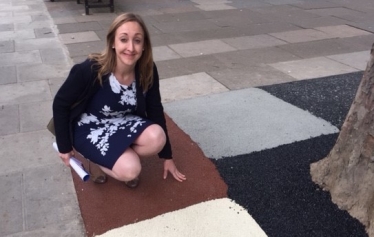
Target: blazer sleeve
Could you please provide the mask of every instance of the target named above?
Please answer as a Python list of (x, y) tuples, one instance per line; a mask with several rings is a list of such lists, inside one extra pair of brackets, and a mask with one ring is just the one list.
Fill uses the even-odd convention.
[(70, 128), (71, 118), (71, 109), (72, 105), (79, 101), (82, 95), (86, 89), (90, 78), (84, 75), (83, 71), (82, 64), (77, 64), (72, 67), (67, 78), (58, 91), (54, 99), (53, 104), (53, 116), (55, 128), (56, 137), (56, 141), (60, 153), (66, 153), (70, 152), (73, 148), (71, 138), (71, 132)]
[(163, 106), (161, 102), (161, 98), (159, 86), (159, 77), (156, 65), (154, 63), (153, 74), (153, 84), (147, 92), (146, 99), (146, 112), (149, 119), (162, 127), (166, 135), (166, 143), (163, 149), (158, 154), (160, 158), (167, 159), (172, 159), (172, 153), (171, 146), (166, 125), (166, 123)]

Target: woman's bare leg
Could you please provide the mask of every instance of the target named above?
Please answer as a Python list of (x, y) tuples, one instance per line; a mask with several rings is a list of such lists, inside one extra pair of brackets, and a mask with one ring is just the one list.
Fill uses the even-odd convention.
[(132, 146), (132, 149), (140, 156), (147, 156), (154, 155), (161, 151), (164, 146), (166, 141), (166, 137), (165, 133), (162, 128), (158, 125), (156, 124), (152, 124), (145, 129), (135, 141)]

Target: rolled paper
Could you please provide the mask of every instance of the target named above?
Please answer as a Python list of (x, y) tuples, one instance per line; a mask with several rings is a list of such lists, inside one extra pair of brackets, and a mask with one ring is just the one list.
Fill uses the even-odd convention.
[[(70, 165), (73, 169), (83, 181), (87, 181), (89, 178), (90, 177), (88, 173), (84, 170), (82, 162), (81, 162), (77, 159), (75, 157), (71, 157), (69, 161), (69, 162)], [(56, 142), (53, 143), (53, 148), (58, 152), (59, 152), (58, 147)]]

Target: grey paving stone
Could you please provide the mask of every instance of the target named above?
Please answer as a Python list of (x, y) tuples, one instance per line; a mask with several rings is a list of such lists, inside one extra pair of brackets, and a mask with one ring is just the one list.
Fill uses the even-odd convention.
[(85, 236), (85, 231), (83, 225), (82, 220), (77, 220), (77, 218), (74, 218), (74, 219), (62, 222), (56, 223), (51, 224), (46, 227), (44, 227), (30, 231), (21, 232), (19, 233), (13, 234), (10, 236), (4, 236), (7, 237), (31, 237), (52, 236), (70, 237), (81, 236)]
[(356, 27), (360, 29), (365, 30), (369, 32), (374, 33), (374, 20), (370, 22), (366, 22), (352, 23), (351, 21), (350, 25)]
[(303, 19), (299, 19), (292, 23), (303, 28), (312, 28), (324, 26), (328, 26), (339, 25), (347, 24), (350, 22), (349, 21), (337, 18), (338, 17), (330, 16), (320, 16), (322, 17)]
[(304, 29), (302, 30), (290, 31), (286, 32), (270, 33), (270, 35), (290, 43), (308, 42), (311, 41), (326, 39), (331, 38), (331, 36), (323, 32), (312, 29)]
[[(207, 157), (216, 159), (250, 153), (255, 151), (259, 151), (298, 141), (307, 139), (325, 134), (337, 133), (339, 131), (336, 127), (325, 121), (312, 115), (308, 112), (300, 109), (277, 98), (260, 89), (250, 88), (249, 89), (239, 90), (167, 103), (164, 103), (166, 113), (177, 123), (180, 128), (190, 136), (200, 146)], [(248, 142), (242, 143), (238, 142), (238, 139), (243, 139)]]
[(47, 21), (52, 19), (50, 17), (49, 14), (43, 13), (39, 13), (37, 14), (32, 16), (32, 20), (33, 22), (38, 21)]
[(69, 33), (81, 32), (90, 31), (103, 30), (103, 27), (97, 22), (80, 22), (76, 23), (72, 23), (62, 24), (57, 25), (58, 29), (60, 34)]
[(30, 63), (41, 63), (41, 59), (40, 54), (38, 50), (34, 50), (32, 51), (27, 51), (8, 53), (3, 53), (1, 58), (0, 56), (0, 65), (4, 66), (8, 66), (19, 65)]
[(8, 40), (6, 41), (0, 41), (0, 53), (7, 53), (14, 52), (14, 41), (12, 40)]
[(60, 77), (62, 78), (57, 78), (49, 79), (48, 82), (49, 85), (52, 98), (54, 98), (54, 97), (56, 94), (58, 90), (66, 79), (66, 77)]
[(70, 60), (69, 56), (67, 55), (69, 54), (66, 49), (60, 48), (56, 48), (54, 49), (41, 49), (40, 52), (42, 59), (43, 63), (48, 64), (62, 64), (64, 63), (69, 64)]
[(248, 68), (238, 69), (227, 69), (212, 71), (207, 72), (208, 74), (231, 90), (245, 89), (246, 88), (277, 84), (295, 81), (295, 79), (290, 76), (283, 73), (267, 65), (261, 64), (251, 66), (246, 67)]
[(179, 55), (174, 51), (168, 47), (166, 46), (161, 46), (157, 47), (153, 47), (153, 57), (154, 61), (161, 61), (174, 59), (181, 58), (181, 56)]
[(205, 21), (206, 20), (193, 20), (186, 22), (187, 21), (181, 22), (174, 22), (154, 23), (153, 25), (162, 32), (165, 33), (177, 32), (192, 31), (215, 29), (219, 30), (217, 29), (221, 28), (219, 27), (213, 23)]
[(273, 48), (250, 49), (237, 51), (226, 53), (215, 54), (214, 57), (218, 59), (220, 62), (224, 63), (226, 68), (245, 68), (262, 63), (266, 64), (285, 61), (295, 60), (301, 58), (280, 48), (272, 47)]
[(106, 42), (104, 41), (95, 41), (91, 42), (87, 42), (71, 44), (66, 45), (67, 48), (69, 52), (70, 57), (82, 56), (86, 57), (91, 53), (97, 52), (101, 52), (105, 47), (106, 46)]
[(269, 35), (258, 35), (254, 36), (247, 36), (231, 38), (223, 39), (221, 40), (239, 50), (246, 49), (261, 48), (274, 46), (287, 44), (287, 42), (280, 40)]
[(0, 38), (3, 40), (16, 40), (14, 39), (20, 40), (29, 39), (33, 39), (35, 38), (35, 34), (33, 30), (17, 30), (15, 31), (4, 31), (0, 32)]
[(361, 51), (371, 49), (372, 46), (374, 41), (374, 35), (367, 35), (365, 36), (361, 36), (346, 38), (340, 38), (339, 41), (345, 44), (349, 44), (350, 46), (355, 47), (356, 51)]
[(22, 201), (23, 195), (23, 186), (22, 173), (18, 172), (16, 173), (4, 174), (0, 175), (0, 191), (1, 195), (0, 210), (0, 219), (1, 221), (0, 236), (12, 235), (23, 230), (23, 211), (22, 209), (23, 205)]
[(67, 15), (59, 17), (54, 16), (53, 19), (54, 24), (58, 25), (60, 24), (75, 23), (77, 22), (73, 16), (65, 16)]
[(337, 26), (329, 26), (319, 27), (315, 28), (315, 29), (323, 32), (329, 35), (330, 35), (331, 38), (336, 38), (334, 37), (341, 38), (345, 38), (358, 36), (365, 35), (371, 35), (372, 33), (362, 30), (346, 25), (339, 25)]
[(26, 103), (20, 104), (19, 107), (20, 131), (23, 132), (38, 131), (46, 128), (46, 124), (48, 124), (49, 120), (52, 116), (52, 101), (41, 101), (43, 102)]
[(0, 67), (0, 85), (15, 83), (17, 82), (16, 66), (2, 66), (4, 67)]
[(96, 33), (92, 31), (88, 31), (86, 32), (69, 33), (63, 34), (59, 34), (59, 37), (62, 43), (65, 44), (69, 44), (87, 42), (96, 41), (100, 41), (100, 39), (96, 34)]
[(34, 31), (37, 39), (38, 38), (52, 38), (56, 37), (56, 35), (54, 31), (49, 27), (44, 27), (42, 28), (38, 28), (34, 29)]
[(3, 24), (0, 24), (0, 32), (5, 31), (13, 31), (14, 29), (14, 25), (11, 23), (5, 24), (1, 23)]
[(0, 108), (0, 136), (17, 133), (21, 130), (20, 129), (19, 105), (2, 105)]
[(317, 9), (305, 10), (308, 12), (322, 16), (335, 16), (344, 19), (344, 17), (349, 16), (362, 14), (362, 12), (360, 12), (342, 7), (339, 7), (335, 8), (329, 8)]
[(236, 0), (232, 0), (230, 4), (227, 4), (234, 7), (238, 9), (249, 8), (254, 8), (267, 7), (272, 5), (268, 3), (263, 2), (265, 1), (255, 0), (248, 1)]
[[(80, 14), (75, 15), (74, 18), (75, 18), (77, 22), (88, 22), (97, 21), (108, 20), (113, 21), (116, 17), (117, 15), (114, 13), (108, 13), (104, 12), (106, 13), (88, 15)], [(80, 9), (82, 9), (81, 12), (84, 12), (84, 8), (83, 10), (80, 6), (76, 6)], [(103, 9), (107, 11), (109, 10), (105, 9)], [(91, 12), (91, 9), (90, 10)]]
[(187, 58), (177, 59), (165, 61), (161, 61), (156, 63), (157, 65), (160, 78), (168, 78), (197, 73), (207, 71), (216, 70), (225, 67), (224, 63), (221, 62), (214, 57), (210, 55), (203, 55), (205, 56)]
[(191, 57), (195, 56), (212, 54), (225, 52), (236, 51), (236, 49), (225, 43), (220, 40), (208, 40), (206, 41), (202, 41), (189, 43), (177, 44), (169, 45), (169, 47), (183, 57)]
[(36, 38), (36, 39), (16, 40), (15, 41), (15, 45), (16, 51), (24, 51), (33, 50), (48, 49), (52, 49), (61, 48), (61, 44), (57, 38)]
[(315, 58), (293, 61), (283, 62), (273, 64), (269, 64), (273, 67), (299, 80), (316, 78), (334, 75), (342, 74), (359, 71), (358, 69), (342, 64), (330, 59), (323, 57), (319, 57)]
[(358, 52), (343, 54), (333, 55), (327, 56), (327, 58), (332, 59), (336, 61), (352, 67), (363, 71), (366, 69), (368, 61), (369, 61), (370, 57), (370, 51), (361, 51), (363, 52)]
[(283, 49), (301, 58), (310, 58), (330, 55), (334, 54), (349, 53), (363, 50), (361, 45), (361, 47), (354, 44), (345, 43), (338, 39), (326, 39), (322, 40), (310, 42), (306, 42), (290, 44), (278, 46), (278, 47)]
[(24, 22), (19, 23), (15, 23), (15, 29), (18, 30), (28, 30), (41, 28), (45, 28), (52, 27), (52, 22), (50, 21), (33, 21), (35, 22), (27, 23), (22, 23)]
[(273, 5), (278, 5), (291, 4), (295, 4), (302, 3), (302, 1), (294, 0), (265, 0), (266, 3), (269, 3)]
[(307, 10), (311, 9), (315, 9), (332, 8), (336, 8), (340, 6), (339, 4), (325, 1), (323, 0), (315, 0), (311, 1), (303, 1), (299, 3), (294, 3), (290, 5)]
[(28, 23), (32, 22), (32, 20), (31, 16), (13, 16), (9, 17), (4, 17), (1, 19), (1, 23), (4, 24), (21, 23)]
[(32, 82), (13, 84), (8, 84), (0, 86), (0, 104), (4, 105), (11, 104), (15, 104), (31, 102), (50, 100), (51, 98), (49, 87), (46, 81), (36, 81)]
[(193, 74), (171, 78), (160, 80), (160, 89), (163, 102), (167, 102), (186, 99), (206, 95), (218, 93), (228, 91), (228, 89), (224, 86), (215, 80), (210, 76), (204, 72)]
[(107, 30), (97, 30), (95, 31), (96, 35), (101, 39), (99, 40), (106, 42)]
[[(47, 130), (40, 131), (14, 134), (4, 136), (0, 136), (0, 144), (2, 148), (0, 151), (0, 158), (2, 162), (2, 166), (0, 168), (0, 173), (5, 174), (15, 172), (19, 172), (26, 169), (31, 169), (51, 164), (57, 166), (62, 164), (55, 151), (53, 150), (52, 145), (55, 139)], [(43, 172), (35, 175), (44, 176)]]
[(150, 16), (148, 20), (144, 19), (147, 24), (150, 25), (154, 23), (156, 21), (155, 20), (160, 23), (161, 22), (181, 22), (195, 20), (202, 20), (206, 19), (206, 17), (204, 13), (200, 11), (196, 11), (192, 12), (186, 12), (175, 14), (177, 13), (172, 14), (168, 14), (156, 15)]
[(28, 6), (12, 6), (2, 5), (1, 11), (5, 12), (9, 11), (7, 12), (14, 12), (23, 10), (27, 10), (29, 9)]
[(255, 24), (268, 23), (269, 19), (265, 17), (253, 17), (238, 15), (233, 15), (235, 16), (231, 16), (216, 18), (211, 19), (207, 20), (218, 26), (223, 27), (246, 27), (251, 24)]
[[(70, 169), (62, 164), (58, 165), (45, 165), (28, 169), (24, 171), (24, 197), (26, 230), (33, 230), (50, 226), (48, 225), (75, 219), (80, 215), (80, 211), (73, 184), (71, 175), (70, 174)], [(56, 154), (54, 159), (59, 160)]]
[(222, 3), (220, 4), (200, 4), (196, 5), (196, 7), (202, 10), (207, 11), (212, 11), (223, 10), (234, 9), (236, 8), (227, 4)]
[(17, 67), (18, 77), (18, 81), (21, 82), (35, 81), (46, 80), (51, 78), (62, 77), (66, 77), (68, 74), (70, 70), (71, 66), (66, 64), (48, 64), (42, 63), (40, 64), (31, 64), (19, 66)]

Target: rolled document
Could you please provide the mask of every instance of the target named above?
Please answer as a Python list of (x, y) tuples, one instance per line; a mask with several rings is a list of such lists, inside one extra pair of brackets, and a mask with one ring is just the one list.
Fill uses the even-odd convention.
[[(88, 173), (84, 170), (82, 162), (81, 162), (77, 159), (73, 157), (71, 157), (69, 161), (69, 162), (70, 165), (73, 169), (83, 181), (87, 181), (89, 178), (90, 177)], [(53, 148), (58, 152), (59, 152), (56, 141), (53, 144)]]

